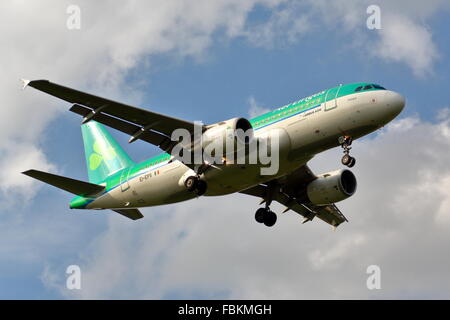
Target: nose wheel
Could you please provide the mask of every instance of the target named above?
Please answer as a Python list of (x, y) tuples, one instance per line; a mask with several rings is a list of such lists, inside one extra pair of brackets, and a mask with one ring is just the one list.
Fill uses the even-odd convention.
[(343, 149), (344, 155), (341, 160), (341, 163), (346, 166), (350, 168), (354, 166), (356, 162), (356, 160), (354, 157), (350, 156), (351, 145), (353, 140), (351, 136), (340, 136), (338, 140), (340, 145)]
[(342, 164), (348, 166), (350, 168), (354, 166), (356, 162), (356, 159), (353, 157), (347, 154), (346, 154), (342, 157), (341, 162)]
[(277, 219), (277, 215), (272, 211), (268, 208), (260, 208), (256, 211), (255, 215), (255, 219), (258, 223), (262, 223), (268, 227), (272, 227), (276, 223)]

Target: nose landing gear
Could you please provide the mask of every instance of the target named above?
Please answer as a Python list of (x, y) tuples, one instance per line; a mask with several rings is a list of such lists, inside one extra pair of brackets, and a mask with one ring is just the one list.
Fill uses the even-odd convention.
[(356, 162), (356, 159), (349, 154), (351, 149), (351, 145), (353, 140), (351, 136), (340, 136), (338, 139), (339, 143), (343, 149), (344, 155), (341, 160), (341, 163), (346, 166), (350, 168), (354, 166)]

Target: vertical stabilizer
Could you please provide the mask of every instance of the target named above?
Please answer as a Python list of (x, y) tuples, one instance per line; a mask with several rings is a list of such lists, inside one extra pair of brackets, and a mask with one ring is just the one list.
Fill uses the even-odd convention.
[(134, 163), (122, 148), (112, 137), (102, 124), (94, 121), (91, 121), (81, 126), (88, 172), (89, 182), (98, 184), (110, 175), (122, 169), (134, 165)]

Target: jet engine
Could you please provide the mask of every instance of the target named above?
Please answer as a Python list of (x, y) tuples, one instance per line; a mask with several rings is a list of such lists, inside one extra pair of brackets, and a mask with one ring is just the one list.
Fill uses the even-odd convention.
[(209, 126), (202, 136), (201, 143), (202, 149), (207, 149), (208, 147), (221, 147), (224, 155), (232, 152), (235, 152), (240, 149), (251, 143), (254, 137), (253, 129), (251, 124), (246, 118), (234, 118), (229, 120), (220, 122)]
[(307, 185), (306, 190), (307, 195), (310, 202), (316, 205), (327, 205), (347, 199), (355, 193), (357, 185), (356, 179), (354, 175), (350, 170), (345, 169), (343, 170), (339, 170), (323, 174), (318, 177)]

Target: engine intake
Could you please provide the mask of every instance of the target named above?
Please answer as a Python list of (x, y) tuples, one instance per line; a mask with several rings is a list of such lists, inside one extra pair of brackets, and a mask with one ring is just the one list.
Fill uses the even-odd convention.
[[(223, 150), (225, 153), (234, 152), (250, 143), (254, 137), (253, 127), (247, 119), (243, 118), (234, 118), (229, 120), (220, 122), (212, 125), (203, 133), (202, 140), (202, 148), (205, 148), (212, 143), (217, 143), (222, 144)], [(232, 145), (233, 150), (228, 150), (226, 149)]]
[(316, 205), (325, 205), (335, 203), (347, 199), (355, 193), (357, 186), (356, 176), (349, 170), (345, 169), (343, 170), (339, 170), (323, 174), (319, 176), (315, 180), (308, 184), (307, 189), (306, 189), (308, 198), (310, 202)]

